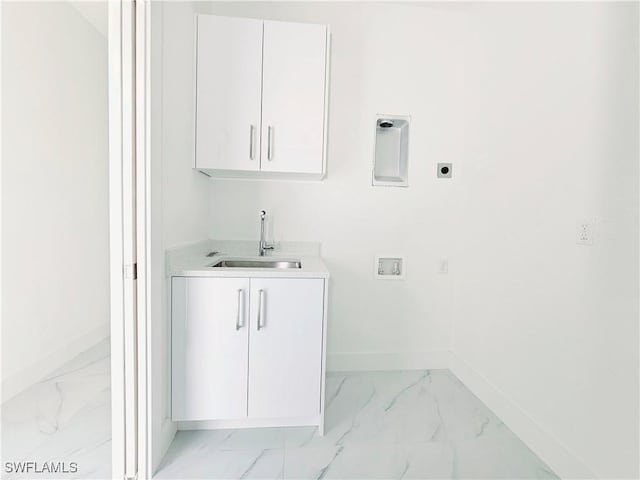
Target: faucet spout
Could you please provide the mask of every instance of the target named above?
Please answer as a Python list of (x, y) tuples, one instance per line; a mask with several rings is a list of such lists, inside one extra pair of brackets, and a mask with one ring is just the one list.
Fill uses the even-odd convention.
[(265, 237), (264, 226), (266, 215), (266, 211), (262, 210), (260, 212), (260, 230), (259, 253), (260, 256), (265, 256), (267, 250), (273, 250), (274, 246), (266, 242)]

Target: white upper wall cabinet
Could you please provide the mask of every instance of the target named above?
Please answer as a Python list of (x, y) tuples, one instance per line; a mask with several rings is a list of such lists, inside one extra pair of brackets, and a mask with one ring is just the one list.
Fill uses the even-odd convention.
[(321, 178), (325, 173), (326, 140), (327, 56), (328, 27), (324, 25), (305, 24), (203, 15), (197, 15), (196, 128), (195, 168), (211, 175), (277, 178), (296, 177)]
[(260, 140), (263, 22), (259, 20), (198, 15), (197, 19), (196, 106), (196, 167), (204, 169), (227, 169), (245, 171), (258, 171), (260, 167)]
[(267, 140), (262, 142), (262, 170), (273, 172), (293, 172), (321, 174), (323, 169), (325, 88), (326, 26), (316, 25), (264, 21), (262, 137)]

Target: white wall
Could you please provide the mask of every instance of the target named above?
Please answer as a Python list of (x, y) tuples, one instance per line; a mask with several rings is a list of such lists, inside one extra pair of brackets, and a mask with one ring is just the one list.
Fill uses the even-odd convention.
[(164, 247), (169, 248), (207, 238), (207, 229), (206, 220), (209, 209), (207, 191), (207, 177), (193, 169), (194, 127), (194, 92), (195, 12), (207, 7), (204, 2), (162, 2), (162, 18), (170, 27), (162, 29), (162, 80), (161, 89), (162, 100), (161, 113), (157, 120), (161, 122), (162, 135), (161, 140), (162, 176), (162, 214)]
[(3, 399), (13, 395), (66, 360), (109, 334), (108, 217), (107, 43), (105, 37), (69, 4), (61, 2), (3, 2), (2, 7), (2, 366)]
[[(466, 32), (465, 151), (455, 169), (457, 215), (454, 284), (454, 354), (548, 434), (547, 444), (554, 439), (600, 478), (638, 478), (638, 373), (638, 80), (638, 3), (620, 3), (477, 4), (470, 10)], [(594, 246), (576, 246), (576, 220), (589, 217), (595, 221)], [(566, 476), (584, 475), (577, 468), (554, 464), (557, 451), (545, 459)], [(518, 431), (526, 441), (529, 430)]]
[(182, 2), (159, 2), (151, 4), (151, 234), (151, 364), (152, 439), (150, 464), (154, 469), (161, 460), (175, 433), (176, 426), (170, 419), (170, 326), (168, 314), (169, 294), (164, 262), (165, 249), (206, 239), (209, 210), (208, 192), (209, 188), (208, 178), (193, 169), (194, 107), (194, 13), (208, 6), (203, 2)]
[[(462, 8), (456, 6), (358, 3), (224, 3), (213, 3), (214, 14), (331, 24), (331, 62), (328, 175), (324, 182), (267, 182), (221, 179), (211, 181), (209, 234), (212, 238), (257, 240), (259, 234), (258, 213), (261, 208), (269, 213), (275, 240), (322, 242), (322, 257), (331, 272), (328, 336), (328, 368), (418, 367), (443, 365), (450, 342), (450, 276), (437, 273), (440, 261), (450, 256), (450, 232), (451, 182), (436, 179), (436, 162), (459, 160), (463, 148), (462, 125), (463, 64)], [(409, 166), (409, 188), (371, 187), (375, 119), (377, 113), (411, 115)], [(374, 280), (374, 256), (378, 254), (406, 254), (407, 274), (405, 281)]]

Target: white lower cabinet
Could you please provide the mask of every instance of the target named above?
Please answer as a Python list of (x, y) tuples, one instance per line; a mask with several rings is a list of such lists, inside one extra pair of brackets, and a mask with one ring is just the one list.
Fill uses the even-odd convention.
[(173, 421), (231, 420), (258, 420), (273, 419), (287, 423), (287, 419), (321, 419), (323, 383), (325, 278), (236, 278), (172, 277), (172, 417)]
[(217, 278), (173, 277), (172, 283), (172, 420), (190, 420), (246, 418), (247, 413), (248, 327), (249, 295), (249, 278)]
[(251, 329), (249, 336), (248, 414), (250, 418), (309, 417), (320, 413), (322, 357), (323, 300), (324, 282), (320, 279), (268, 279), (251, 279)]

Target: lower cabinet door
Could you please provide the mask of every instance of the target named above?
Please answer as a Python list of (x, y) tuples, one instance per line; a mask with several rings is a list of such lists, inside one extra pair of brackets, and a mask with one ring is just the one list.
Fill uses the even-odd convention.
[(320, 279), (295, 279), (255, 278), (251, 281), (251, 295), (249, 349), (248, 416), (254, 418), (309, 417), (320, 414), (320, 400), (322, 361), (324, 280)]
[(173, 421), (217, 419), (238, 419), (247, 417), (248, 328), (249, 300), (249, 278), (238, 278), (173, 277), (172, 282), (172, 417)]

